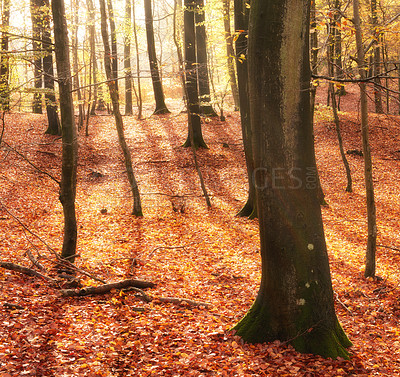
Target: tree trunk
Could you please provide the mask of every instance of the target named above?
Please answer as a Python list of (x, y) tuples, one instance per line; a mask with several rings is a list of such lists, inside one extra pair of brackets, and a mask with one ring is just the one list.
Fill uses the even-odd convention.
[[(61, 126), (57, 110), (57, 105), (54, 87), (53, 51), (53, 45), (51, 39), (51, 35), (50, 14), (43, 14), (42, 45), (43, 50), (47, 53), (43, 57), (44, 86), (46, 89), (45, 100), (48, 123), (48, 128), (44, 133), (54, 135), (62, 135)], [(48, 9), (50, 9), (49, 0), (44, 0), (42, 5)]]
[[(345, 168), (347, 180), (346, 192), (352, 192), (352, 180), (350, 168), (344, 149), (343, 145), (343, 141), (340, 129), (340, 122), (338, 114), (338, 110), (336, 98), (335, 87), (333, 82), (329, 82), (328, 91), (329, 91), (332, 104), (332, 108), (334, 119), (335, 127), (337, 135), (339, 147), (340, 154)], [(328, 67), (328, 74), (331, 78), (335, 76), (335, 72), (334, 63), (335, 59), (333, 57), (335, 53), (335, 45), (334, 41), (335, 35), (333, 32), (335, 30), (331, 28), (331, 32), (328, 37), (327, 59)]]
[[(376, 217), (376, 210), (374, 197), (374, 193), (372, 169), (372, 160), (369, 141), (368, 118), (368, 99), (366, 89), (366, 82), (362, 81), (359, 83), (360, 89), (361, 116), (361, 132), (363, 148), (364, 162), (364, 172), (366, 192), (368, 229), (368, 235), (366, 255), (366, 267), (364, 273), (365, 277), (374, 277), (376, 270), (376, 259), (375, 261), (377, 232)], [(366, 80), (364, 48), (362, 41), (362, 37), (361, 22), (359, 12), (359, 0), (353, 0), (353, 8), (355, 32), (356, 36), (357, 58), (357, 62), (359, 69), (360, 80)]]
[(377, 0), (371, 0), (371, 11), (373, 32), (377, 38), (377, 43), (373, 49), (373, 56), (372, 73), (374, 77), (374, 94), (375, 108), (375, 112), (380, 114), (384, 113), (383, 108), (382, 96), (381, 89), (381, 81), (379, 76), (381, 72), (381, 50), (380, 45), (381, 39), (380, 34), (377, 29), (380, 28), (377, 11)]
[(73, 66), (73, 72), (74, 72), (73, 76), (74, 78), (73, 82), (78, 101), (78, 131), (83, 127), (84, 119), (84, 106), (82, 100), (82, 94), (80, 88), (79, 68), (78, 47), (78, 32), (79, 18), (78, 14), (79, 10), (79, 0), (74, 0), (74, 21), (72, 27), (72, 44)]
[(185, 0), (184, 4), (184, 35), (185, 57), (185, 89), (187, 100), (187, 106), (189, 114), (188, 136), (183, 146), (186, 147), (192, 146), (193, 142), (195, 150), (200, 147), (207, 148), (207, 146), (203, 138), (202, 134), (199, 103), (198, 92), (198, 83), (196, 55), (195, 19), (196, 4), (196, 0)]
[(41, 6), (41, 0), (30, 0), (30, 6), (32, 25), (32, 44), (33, 52), (34, 60), (33, 58), (34, 72), (34, 86), (37, 91), (34, 92), (33, 98), (32, 109), (33, 113), (38, 114), (42, 114), (43, 111), (42, 106), (42, 94), (39, 92), (42, 88), (43, 81), (42, 76), (42, 69), (43, 71), (41, 52), (41, 37), (42, 25), (40, 8)]
[(154, 32), (153, 25), (153, 17), (152, 13), (151, 0), (144, 0), (145, 15), (146, 29), (147, 42), (149, 61), (154, 92), (156, 107), (154, 114), (161, 114), (170, 113), (166, 106), (163, 92), (162, 83), (160, 76), (155, 48)]
[(139, 191), (137, 183), (133, 172), (131, 155), (125, 139), (123, 122), (119, 107), (118, 89), (116, 83), (113, 79), (111, 55), (110, 52), (111, 52), (107, 28), (107, 18), (105, 6), (105, 0), (100, 0), (101, 24), (101, 30), (104, 47), (104, 64), (107, 78), (107, 82), (112, 103), (114, 116), (115, 118), (119, 142), (124, 156), (125, 167), (127, 172), (128, 180), (131, 188), (133, 199), (133, 207), (132, 214), (135, 216), (143, 216)]
[(132, 3), (132, 10), (133, 28), (135, 43), (136, 57), (136, 61), (137, 83), (137, 91), (135, 91), (136, 99), (137, 100), (138, 112), (137, 118), (140, 120), (142, 117), (142, 113), (143, 103), (141, 91), (140, 67), (139, 47), (138, 43), (137, 28), (136, 24), (135, 5), (134, 0)]
[(235, 71), (234, 59), (235, 55), (233, 45), (233, 39), (231, 34), (230, 17), (230, 0), (222, 0), (223, 2), (224, 24), (225, 36), (227, 55), (227, 61), (228, 71), (231, 89), (234, 102), (235, 110), (239, 110), (239, 95)]
[[(90, 106), (90, 115), (96, 115), (96, 107), (98, 94), (97, 83), (97, 62), (96, 55), (95, 32), (96, 34), (95, 27), (95, 16), (96, 16), (94, 8), (93, 1), (91, 0), (87, 0), (88, 15), (89, 21), (88, 27), (89, 31), (90, 56), (91, 61), (92, 73), (93, 95), (93, 100)], [(88, 130), (86, 130), (86, 134), (88, 134)]]
[(309, 93), (310, 79), (309, 50), (309, 0), (282, 0), (278, 3), (274, 0), (252, 0), (250, 11), (248, 59), (251, 124), (253, 138), (256, 186), (261, 245), (262, 273), (260, 288), (254, 304), (247, 314), (235, 327), (238, 335), (248, 342), (266, 342), (278, 339), (291, 343), (298, 352), (318, 354), (327, 357), (349, 357), (346, 348), (351, 345), (339, 323), (334, 310), (334, 301), (327, 253), (315, 178), (316, 170), (313, 143)]
[[(311, 17), (310, 23), (311, 29), (310, 35), (311, 61), (311, 69), (313, 75), (318, 75), (318, 38), (316, 16), (316, 8), (315, 1), (311, 1), (310, 15)], [(311, 120), (314, 128), (314, 121), (315, 101), (317, 89), (319, 84), (318, 80), (312, 80), (312, 84), (310, 90), (311, 100), (310, 98), (311, 108)], [(317, 194), (320, 205), (326, 205), (325, 196), (322, 187), (318, 170), (317, 173), (317, 182), (318, 190)]]
[(110, 28), (111, 44), (111, 76), (115, 81), (116, 90), (118, 91), (118, 64), (117, 41), (117, 35), (116, 30), (114, 13), (113, 9), (112, 0), (107, 0), (108, 16)]
[(242, 209), (238, 212), (237, 216), (253, 218), (257, 217), (255, 194), (255, 188), (253, 180), (254, 167), (253, 152), (251, 138), (250, 109), (248, 86), (247, 42), (248, 30), (248, 22), (249, 12), (248, 1), (244, 0), (235, 0), (234, 5), (235, 25), (236, 33), (238, 34), (235, 45), (236, 51), (237, 63), (236, 61), (239, 94), (241, 123), (243, 142), (245, 154), (247, 172), (249, 189), (247, 201)]
[(60, 200), (63, 206), (64, 218), (64, 236), (61, 257), (68, 259), (71, 263), (75, 260), (77, 237), (77, 226), (75, 208), (76, 184), (77, 156), (77, 151), (78, 147), (73, 105), (68, 35), (65, 11), (64, 0), (52, 0), (52, 10), (54, 26), (55, 48), (59, 90), (60, 94), (60, 105), (62, 128), (62, 168), (60, 190)]
[(195, 14), (196, 34), (196, 43), (198, 70), (198, 82), (200, 102), (200, 110), (201, 114), (213, 117), (218, 115), (213, 108), (211, 102), (210, 86), (209, 82), (207, 48), (207, 40), (205, 24), (205, 19), (204, 0), (197, 0), (198, 4), (198, 8)]
[(132, 11), (131, 0), (125, 0), (125, 18), (124, 55), (124, 64), (125, 86), (125, 115), (133, 115), (132, 94), (132, 81), (131, 58), (131, 25), (132, 27), (131, 17)]
[(10, 110), (10, 99), (9, 76), (9, 58), (8, 51), (9, 39), (7, 31), (8, 31), (10, 14), (10, 0), (3, 0), (2, 26), (1, 47), (0, 72), (0, 105), (2, 111), (6, 111)]

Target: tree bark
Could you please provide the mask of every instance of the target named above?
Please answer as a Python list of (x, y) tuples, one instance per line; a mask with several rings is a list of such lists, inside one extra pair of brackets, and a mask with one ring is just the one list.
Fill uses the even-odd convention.
[(309, 0), (252, 0), (250, 12), (248, 57), (251, 124), (253, 138), (257, 201), (260, 231), (262, 267), (260, 288), (254, 304), (247, 314), (235, 327), (238, 335), (248, 342), (287, 341), (299, 352), (319, 354), (325, 357), (349, 357), (346, 348), (351, 345), (339, 323), (334, 310), (334, 300), (320, 208), (317, 197), (316, 171), (310, 111), (309, 18)]
[(138, 40), (137, 32), (136, 19), (135, 8), (135, 4), (133, 1), (132, 6), (132, 10), (133, 28), (135, 43), (136, 57), (136, 61), (137, 83), (137, 92), (135, 89), (136, 101), (137, 99), (138, 113), (137, 118), (140, 120), (142, 117), (142, 113), (143, 103), (141, 89), (140, 67), (139, 47)]
[[(377, 236), (376, 209), (374, 195), (374, 191), (372, 169), (372, 160), (369, 139), (368, 114), (368, 100), (365, 80), (359, 83), (360, 89), (361, 117), (361, 131), (364, 160), (364, 173), (366, 192), (368, 231), (368, 235), (366, 255), (366, 265), (364, 273), (365, 277), (374, 277), (376, 270), (376, 242)], [(362, 80), (366, 79), (364, 47), (362, 41), (361, 19), (359, 13), (359, 0), (353, 0), (353, 8), (355, 32), (356, 36), (357, 58), (357, 62), (359, 70), (359, 74)]]
[[(89, 21), (88, 27), (89, 31), (90, 56), (91, 61), (92, 77), (92, 84), (94, 84), (93, 89), (93, 100), (90, 106), (90, 115), (96, 115), (96, 108), (98, 93), (98, 89), (96, 84), (97, 82), (97, 62), (96, 55), (95, 32), (96, 34), (95, 27), (95, 12), (93, 2), (92, 0), (87, 0), (88, 15)], [(88, 128), (86, 129), (86, 135), (88, 135)], [(87, 127), (89, 126), (87, 122)]]
[(156, 54), (155, 45), (153, 23), (153, 17), (152, 13), (151, 0), (144, 0), (146, 31), (148, 52), (152, 81), (156, 105), (156, 110), (155, 108), (154, 114), (162, 114), (169, 113), (165, 101), (163, 89), (159, 71), (157, 58)]
[(55, 46), (56, 59), (60, 97), (60, 105), (62, 128), (62, 166), (60, 190), (60, 200), (63, 206), (64, 220), (64, 236), (61, 257), (67, 259), (73, 263), (75, 259), (77, 240), (77, 227), (75, 207), (76, 187), (77, 153), (78, 148), (72, 96), (71, 72), (69, 50), (67, 23), (66, 22), (64, 0), (52, 0), (52, 10), (54, 26)]
[(111, 53), (110, 45), (107, 27), (107, 17), (105, 5), (105, 0), (100, 0), (101, 24), (101, 30), (104, 47), (104, 63), (107, 79), (107, 83), (112, 103), (114, 116), (117, 130), (119, 143), (121, 147), (124, 157), (125, 166), (133, 198), (133, 207), (132, 214), (139, 217), (143, 215), (139, 190), (133, 171), (131, 155), (124, 136), (124, 127), (122, 117), (119, 106), (118, 89), (116, 84), (116, 80), (113, 80)]

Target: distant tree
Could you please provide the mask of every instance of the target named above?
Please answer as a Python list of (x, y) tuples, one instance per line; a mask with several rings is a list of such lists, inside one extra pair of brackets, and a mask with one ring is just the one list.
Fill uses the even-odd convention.
[[(143, 216), (140, 195), (135, 177), (133, 172), (131, 155), (125, 139), (123, 121), (119, 105), (119, 97), (118, 88), (116, 84), (116, 80), (113, 80), (111, 53), (110, 44), (107, 26), (107, 18), (105, 0), (100, 0), (101, 24), (101, 30), (104, 48), (104, 65), (106, 73), (108, 88), (112, 103), (114, 117), (115, 119), (119, 143), (123, 153), (125, 166), (133, 198), (133, 207), (132, 214), (135, 216)], [(111, 40), (113, 40), (114, 36), (111, 36)]]
[[(86, 0), (87, 4), (88, 12), (88, 20), (89, 41), (90, 49), (90, 58), (91, 78), (90, 80), (93, 85), (93, 99), (91, 104), (89, 100), (89, 115), (96, 115), (96, 106), (97, 102), (98, 94), (97, 95), (98, 89), (96, 84), (97, 82), (97, 62), (96, 55), (95, 32), (96, 34), (95, 27), (95, 11), (94, 6), (92, 0)], [(88, 132), (88, 116), (87, 120), (86, 135)], [(90, 95), (92, 92), (92, 87), (90, 87)]]
[(184, 5), (184, 28), (185, 74), (185, 91), (189, 115), (188, 136), (184, 144), (184, 147), (188, 147), (193, 145), (195, 149), (200, 147), (207, 148), (207, 146), (202, 135), (199, 100), (198, 93), (198, 77), (197, 72), (196, 49), (195, 24), (195, 13), (197, 8), (197, 4), (195, 0), (185, 0)]
[(0, 70), (0, 105), (2, 111), (8, 111), (10, 108), (10, 100), (9, 77), (9, 57), (8, 53), (9, 43), (8, 31), (10, 15), (10, 0), (3, 0), (2, 25), (1, 45)]
[(77, 226), (75, 206), (76, 188), (77, 156), (77, 151), (78, 147), (73, 105), (70, 60), (68, 34), (65, 12), (64, 0), (52, 0), (51, 4), (54, 24), (55, 48), (56, 59), (60, 97), (60, 105), (62, 128), (62, 166), (60, 190), (60, 200), (63, 206), (64, 220), (64, 236), (61, 256), (71, 262), (75, 260), (77, 240)]
[(152, 8), (151, 3), (152, 0), (144, 0), (146, 30), (148, 53), (150, 67), (156, 106), (154, 114), (159, 114), (170, 113), (166, 105), (158, 65), (155, 47), (153, 20)]
[(73, 66), (73, 78), (74, 90), (76, 94), (78, 102), (78, 130), (80, 130), (83, 126), (85, 116), (84, 111), (84, 106), (81, 88), (80, 87), (80, 71), (79, 67), (78, 46), (78, 39), (79, 17), (79, 11), (80, 7), (79, 0), (73, 0), (73, 21), (71, 31), (72, 54)]
[(205, 19), (204, 0), (197, 0), (198, 4), (197, 12), (195, 12), (196, 36), (196, 58), (198, 66), (198, 85), (200, 101), (200, 113), (207, 116), (218, 116), (212, 106), (211, 99), (211, 95), (209, 79), (208, 67), (207, 44), (207, 39), (205, 23)]
[(42, 107), (42, 95), (40, 91), (42, 87), (43, 83), (43, 78), (42, 74), (43, 68), (42, 60), (41, 41), (41, 32), (42, 28), (41, 13), (40, 9), (42, 0), (30, 0), (30, 6), (32, 26), (32, 46), (34, 58), (33, 60), (34, 72), (34, 86), (37, 91), (34, 92), (33, 98), (32, 109), (33, 113), (38, 114), (42, 114), (43, 110)]
[(255, 194), (256, 195), (253, 179), (254, 170), (253, 151), (251, 137), (250, 108), (248, 86), (247, 41), (248, 34), (249, 2), (246, 0), (235, 0), (234, 4), (234, 8), (236, 41), (235, 45), (236, 49), (236, 61), (240, 107), (240, 111), (242, 132), (243, 142), (245, 153), (247, 171), (249, 188), (247, 201), (242, 209), (238, 212), (238, 216), (254, 218), (257, 217)]
[(132, 84), (133, 86), (131, 63), (131, 38), (132, 16), (132, 9), (131, 0), (125, 0), (125, 12), (124, 35), (124, 64), (125, 86), (125, 115), (133, 115), (132, 92)]
[(381, 80), (379, 76), (381, 73), (381, 38), (379, 30), (380, 26), (378, 17), (377, 6), (377, 0), (371, 0), (371, 18), (372, 22), (373, 32), (377, 37), (378, 41), (373, 48), (373, 58), (372, 73), (374, 77), (374, 92), (375, 112), (382, 114), (383, 112), (383, 105), (381, 89)]
[(43, 62), (42, 60), (43, 68), (44, 86), (46, 90), (45, 95), (45, 101), (48, 124), (47, 130), (44, 132), (52, 135), (61, 135), (61, 126), (58, 112), (58, 108), (55, 93), (53, 61), (53, 44), (51, 38), (51, 16), (49, 0), (43, 0), (43, 6), (42, 4), (43, 14), (42, 45), (43, 51)]
[[(360, 92), (361, 129), (364, 161), (364, 175), (366, 191), (367, 218), (368, 224), (368, 235), (366, 255), (366, 265), (364, 273), (365, 277), (374, 277), (376, 272), (376, 246), (377, 234), (376, 209), (374, 195), (374, 190), (372, 168), (372, 160), (369, 139), (368, 114), (368, 100), (365, 81), (359, 82)], [(353, 0), (353, 15), (356, 39), (357, 53), (357, 63), (361, 80), (365, 80), (366, 78), (364, 47), (362, 39), (361, 21), (359, 11), (359, 0)]]
[(316, 172), (310, 111), (309, 14), (310, 0), (252, 0), (250, 10), (248, 55), (250, 108), (259, 222), (261, 243), (262, 273), (259, 292), (249, 312), (234, 328), (244, 340), (252, 343), (278, 340), (290, 342), (299, 352), (317, 354), (327, 357), (348, 357), (347, 347), (351, 344), (340, 325), (335, 313), (334, 300), (320, 207), (317, 197)]
[(239, 110), (239, 96), (236, 77), (235, 68), (235, 55), (233, 45), (233, 37), (231, 33), (230, 2), (232, 0), (222, 0), (223, 6), (224, 27), (225, 33), (225, 37), (227, 56), (227, 62), (229, 78), (232, 94), (234, 102), (235, 110)]

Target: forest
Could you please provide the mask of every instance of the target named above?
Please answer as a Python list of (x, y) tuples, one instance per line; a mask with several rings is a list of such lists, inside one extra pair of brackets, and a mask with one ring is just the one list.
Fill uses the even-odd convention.
[(399, 214), (400, 108), (400, 4), (395, 0), (35, 0), (18, 3), (1, 0), (0, 68), (0, 376), (400, 376), (400, 229)]

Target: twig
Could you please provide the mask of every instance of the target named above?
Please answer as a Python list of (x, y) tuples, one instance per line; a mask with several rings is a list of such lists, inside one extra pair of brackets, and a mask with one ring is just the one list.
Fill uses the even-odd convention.
[(29, 276), (33, 276), (38, 277), (50, 282), (55, 283), (55, 280), (49, 277), (29, 268), (15, 264), (10, 262), (6, 262), (0, 261), (0, 267), (10, 270), (22, 273)]
[(186, 247), (190, 246), (194, 244), (196, 244), (196, 242), (193, 242), (185, 245), (175, 246), (161, 246), (157, 247), (151, 251), (147, 257), (147, 259), (150, 259), (154, 253), (158, 250), (165, 249), (182, 249)]
[(184, 298), (166, 297), (160, 297), (153, 300), (162, 302), (166, 303), (181, 304), (186, 304), (193, 307), (202, 306), (206, 308), (210, 308), (212, 304), (210, 304), (203, 302), (193, 300)]
[(381, 247), (389, 249), (400, 252), (400, 249), (398, 248), (396, 248), (384, 245), (376, 245), (377, 247)]
[(353, 316), (354, 315), (351, 311), (339, 298), (338, 293), (335, 293), (336, 299), (343, 307), (345, 309)]
[(32, 262), (32, 264), (36, 266), (39, 270), (44, 271), (45, 271), (45, 269), (32, 254), (30, 250), (28, 249), (26, 252), (26, 254), (31, 262)]

